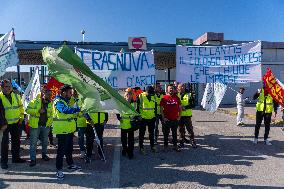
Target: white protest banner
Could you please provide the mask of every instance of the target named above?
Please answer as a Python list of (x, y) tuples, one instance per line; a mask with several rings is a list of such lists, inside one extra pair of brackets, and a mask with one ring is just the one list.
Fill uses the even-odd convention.
[(204, 109), (211, 112), (215, 112), (218, 108), (224, 96), (228, 86), (222, 83), (207, 83), (204, 94), (202, 100), (201, 104)]
[(106, 81), (110, 85), (114, 88), (143, 87), (149, 86), (155, 84), (155, 72), (154, 55), (152, 51), (148, 51), (124, 52), (121, 53), (105, 51), (96, 51), (77, 48), (76, 47), (75, 52), (92, 71), (98, 76)]
[(5, 74), (6, 70), (6, 68), (17, 65), (19, 62), (17, 51), (17, 49), (15, 45), (15, 38), (14, 31), (12, 28), (12, 30), (4, 35), (0, 38), (0, 76), (2, 76)]
[(35, 99), (40, 93), (40, 84), (39, 69), (37, 66), (28, 85), (23, 96), (22, 101), (23, 99), (23, 104), (25, 110), (27, 107), (29, 102)]
[(257, 82), (261, 81), (261, 42), (253, 42), (237, 45), (215, 46), (176, 46), (176, 81), (183, 83), (187, 82), (194, 83), (213, 83), (217, 82), (224, 83), (236, 83)]

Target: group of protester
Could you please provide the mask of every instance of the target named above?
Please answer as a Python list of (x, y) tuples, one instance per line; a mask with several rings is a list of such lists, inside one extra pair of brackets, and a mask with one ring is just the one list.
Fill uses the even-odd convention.
[[(12, 163), (24, 163), (26, 161), (20, 157), (20, 147), (21, 125), (23, 125), (25, 112), (28, 116), (30, 151), (30, 160), (29, 165), (32, 167), (36, 165), (36, 152), (38, 139), (41, 139), (42, 151), (42, 160), (49, 161), (47, 149), (50, 130), (57, 138), (56, 175), (59, 180), (64, 179), (63, 166), (63, 159), (65, 155), (69, 170), (81, 170), (81, 167), (75, 164), (72, 157), (73, 149), (73, 141), (74, 133), (78, 130), (78, 143), (82, 159), (83, 157), (86, 163), (91, 163), (92, 158), (94, 140), (96, 139), (99, 157), (103, 160), (105, 160), (103, 144), (103, 138), (104, 128), (108, 120), (108, 114), (103, 112), (81, 112), (82, 102), (76, 90), (69, 85), (62, 86), (59, 93), (53, 101), (51, 98), (51, 91), (44, 85), (42, 85), (41, 92), (36, 99), (30, 101), (25, 111), (24, 109), (21, 96), (13, 90), (10, 80), (1, 80), (0, 106), (0, 115), (1, 167), (2, 171), (8, 169), (8, 157), (9, 133), (11, 136), (11, 143)], [(117, 117), (120, 122), (122, 150), (122, 156), (126, 156), (131, 160), (134, 156), (134, 132), (139, 129), (139, 149), (141, 154), (145, 155), (147, 151), (144, 146), (144, 141), (146, 130), (148, 128), (151, 152), (156, 154), (159, 134), (159, 123), (161, 122), (162, 128), (164, 148), (165, 153), (169, 150), (169, 134), (171, 130), (173, 149), (179, 153), (186, 143), (190, 143), (194, 149), (197, 147), (194, 135), (192, 120), (192, 109), (195, 103), (194, 95), (190, 91), (185, 90), (186, 84), (168, 85), (166, 90), (166, 94), (163, 93), (161, 86), (158, 82), (155, 86), (148, 86), (144, 93), (139, 89), (126, 89), (124, 95), (125, 100), (129, 102), (138, 113), (139, 116), (125, 113), (117, 114)], [(266, 145), (272, 145), (268, 139), (272, 114), (273, 110), (276, 116), (278, 104), (272, 98), (264, 85), (262, 89), (259, 89), (253, 98), (258, 100), (256, 106), (256, 119), (254, 144), (258, 144), (258, 138), (260, 126), (264, 118), (265, 129), (264, 140)], [(238, 112), (237, 121), (237, 125), (244, 125), (244, 105), (245, 99), (242, 97), (245, 90), (242, 86), (236, 97)], [(188, 131), (189, 139), (185, 138), (186, 130)]]
[[(0, 117), (1, 167), (2, 171), (8, 170), (8, 158), (9, 132), (11, 136), (11, 143), (12, 163), (24, 163), (26, 161), (20, 157), (20, 147), (21, 125), (23, 125), (25, 112), (28, 116), (30, 151), (30, 160), (29, 165), (32, 167), (36, 165), (36, 151), (38, 139), (41, 139), (42, 151), (42, 160), (49, 161), (47, 149), (48, 143), (48, 138), (50, 131), (57, 137), (56, 173), (56, 177), (60, 180), (64, 179), (63, 166), (63, 158), (66, 157), (68, 169), (73, 170), (81, 170), (81, 167), (75, 164), (72, 157), (73, 147), (73, 137), (75, 132), (78, 131), (78, 143), (81, 154), (81, 158), (84, 158), (86, 163), (90, 163), (92, 158), (94, 138), (99, 139), (97, 140), (98, 153), (101, 159), (105, 161), (103, 146), (103, 137), (104, 127), (108, 120), (108, 114), (103, 112), (81, 112), (82, 102), (76, 90), (69, 85), (62, 86), (59, 93), (53, 101), (51, 98), (51, 91), (43, 84), (40, 95), (29, 103), (25, 111), (22, 102), (22, 97), (14, 91), (9, 80), (1, 80), (0, 107)], [(167, 93), (164, 94), (159, 83), (157, 85), (147, 87), (145, 91), (139, 94), (133, 89), (126, 89), (124, 97), (136, 110), (140, 116), (135, 116), (125, 113), (117, 115), (121, 129), (122, 155), (132, 159), (134, 155), (134, 132), (139, 129), (139, 148), (141, 154), (146, 154), (146, 150), (144, 146), (144, 139), (147, 126), (148, 128), (151, 150), (153, 153), (157, 153), (157, 144), (159, 133), (159, 122), (162, 122), (162, 132), (164, 136), (164, 151), (168, 151), (168, 141), (170, 130), (172, 133), (173, 150), (180, 152), (180, 148), (184, 147), (184, 143), (191, 143), (192, 147), (197, 148), (195, 140), (191, 118), (194, 104), (194, 99), (192, 94), (185, 90), (185, 85), (181, 84), (177, 86), (171, 85), (167, 86)], [(185, 128), (189, 132), (190, 140), (186, 139), (185, 134)], [(179, 129), (180, 140), (178, 142), (177, 135), (178, 127)]]

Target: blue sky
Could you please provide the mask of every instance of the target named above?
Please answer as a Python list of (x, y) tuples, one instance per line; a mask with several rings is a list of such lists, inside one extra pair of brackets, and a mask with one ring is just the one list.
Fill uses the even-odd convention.
[(122, 0), (118, 1), (112, 0), (45, 0), (1, 0), (0, 15), (0, 33), (6, 33), (14, 26), (17, 40), (60, 40), (79, 41), (82, 39), (80, 32), (83, 27), (86, 31), (85, 41), (127, 42), (128, 36), (144, 36), (148, 38), (148, 42), (153, 43), (175, 43), (175, 37), (183, 37), (196, 38), (205, 32), (209, 31), (214, 32), (224, 32), (225, 39), (246, 40), (284, 41), (284, 2), (280, 0), (260, 1), (262, 0), (198, 0), (194, 1), (186, 0), (156, 0), (150, 1)]

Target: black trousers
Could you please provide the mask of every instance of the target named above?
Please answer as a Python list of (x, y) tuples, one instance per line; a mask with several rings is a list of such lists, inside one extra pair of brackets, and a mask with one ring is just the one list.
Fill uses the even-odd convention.
[(134, 145), (134, 133), (133, 129), (121, 129), (121, 140), (123, 151), (127, 152), (129, 155), (133, 155)]
[(170, 131), (170, 130), (172, 131), (173, 145), (176, 146), (177, 146), (177, 137), (178, 121), (176, 120), (169, 120), (171, 121), (166, 121), (162, 126), (164, 137), (164, 146), (168, 146), (168, 139)]
[(8, 158), (9, 140), (9, 132), (11, 136), (11, 140), (12, 146), (11, 144), (12, 161), (20, 158), (20, 135), (21, 129), (17, 122), (14, 124), (9, 124), (7, 128), (3, 133), (3, 136), (1, 144), (1, 163), (3, 164), (7, 164), (8, 162)]
[(144, 148), (144, 139), (147, 125), (148, 127), (148, 128), (150, 143), (151, 147), (154, 147), (154, 133), (156, 118), (151, 118), (153, 119), (142, 119), (142, 121), (141, 125), (139, 129), (139, 146), (140, 148)]
[(194, 140), (194, 133), (193, 128), (192, 121), (190, 116), (182, 116), (179, 122), (179, 128), (180, 138), (181, 142), (184, 142), (185, 138), (185, 128), (188, 131), (190, 139), (193, 140)]
[[(87, 157), (91, 157), (92, 155), (94, 139), (95, 139), (95, 135), (92, 127), (89, 123), (86, 128), (86, 153)], [(98, 137), (100, 141), (100, 144), (103, 151), (103, 139), (104, 125), (102, 124), (95, 124), (95, 129)], [(97, 146), (98, 152), (100, 156), (102, 156), (102, 152), (99, 147), (100, 146)]]
[(50, 145), (54, 145), (53, 138), (52, 129), (50, 129), (48, 136)]
[(265, 131), (264, 135), (264, 139), (265, 141), (268, 137), (270, 129), (270, 126), (272, 113), (265, 113), (258, 111), (256, 113), (256, 117), (255, 134), (255, 138), (258, 138), (259, 132), (261, 125), (263, 119), (264, 119)]
[(65, 154), (66, 160), (68, 165), (72, 165), (73, 163), (72, 153), (73, 151), (73, 133), (68, 133), (70, 134), (60, 134), (56, 135), (58, 142), (57, 154), (56, 159), (56, 166), (57, 170), (62, 170), (63, 166), (63, 159)]
[(162, 116), (161, 115), (157, 115), (155, 125), (154, 135), (155, 139), (154, 137), (155, 142), (157, 142), (159, 135), (159, 122), (163, 123), (162, 122)]

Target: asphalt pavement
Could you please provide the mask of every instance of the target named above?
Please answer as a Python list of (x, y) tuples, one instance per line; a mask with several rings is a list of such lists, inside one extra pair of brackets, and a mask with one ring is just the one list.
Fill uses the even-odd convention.
[[(140, 155), (138, 148), (138, 131), (136, 135), (135, 159), (130, 160), (120, 155), (120, 133), (115, 116), (110, 116), (110, 120), (105, 130), (105, 150), (107, 161), (102, 163), (96, 152), (90, 165), (86, 164), (79, 158), (79, 151), (77, 143), (77, 137), (74, 137), (74, 158), (76, 163), (82, 165), (83, 170), (79, 172), (69, 172), (65, 169), (66, 175), (64, 181), (58, 181), (55, 177), (55, 166), (56, 148), (50, 146), (49, 150), (51, 161), (47, 162), (43, 162), (40, 158), (40, 147), (38, 150), (38, 161), (35, 167), (29, 168), (28, 163), (22, 164), (13, 164), (9, 162), (9, 169), (8, 173), (0, 174), (0, 188), (14, 188), (18, 189), (23, 188), (31, 189), (58, 188), (172, 188), (233, 188), (237, 189), (242, 188), (264, 189), (269, 188), (284, 188), (284, 165), (283, 161), (284, 155), (284, 134), (281, 124), (272, 124), (270, 135), (273, 146), (266, 146), (263, 141), (264, 127), (261, 127), (260, 134), (260, 143), (256, 145), (252, 144), (255, 121), (252, 116), (246, 116), (246, 125), (241, 127), (236, 126), (236, 118), (234, 114), (234, 107), (226, 107), (213, 114), (205, 111), (197, 110), (193, 110), (193, 124), (198, 145), (198, 149), (194, 149), (188, 144), (178, 153), (172, 150), (168, 152), (163, 152), (162, 132), (160, 135), (158, 149), (158, 153), (151, 153), (149, 145), (148, 139), (145, 144), (146, 145), (147, 155)], [(23, 135), (22, 146), (22, 154), (24, 158), (28, 160), (28, 141), (25, 141)], [(247, 115), (253, 115), (255, 111), (252, 106), (246, 109)]]

